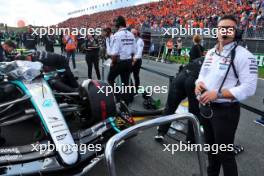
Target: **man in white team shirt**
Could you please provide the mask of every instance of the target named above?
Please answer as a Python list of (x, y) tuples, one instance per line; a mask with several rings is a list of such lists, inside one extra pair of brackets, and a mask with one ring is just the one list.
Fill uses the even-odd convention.
[[(214, 48), (208, 51), (201, 69), (196, 85), (195, 91), (201, 106), (200, 110), (202, 115), (204, 112), (211, 112), (208, 118), (201, 118), (205, 133), (206, 143), (211, 145), (215, 144), (229, 146), (226, 151), (220, 150), (218, 154), (213, 154), (208, 151), (208, 157), (209, 165), (207, 171), (209, 176), (218, 176), (222, 165), (223, 168), (224, 176), (238, 176), (237, 167), (234, 154), (231, 150), (234, 142), (235, 135), (239, 120), (240, 114), (240, 101), (244, 100), (255, 93), (257, 83), (258, 67), (255, 57), (246, 49), (237, 45), (238, 32), (236, 19), (232, 16), (223, 16), (218, 23), (218, 43)], [(232, 49), (234, 54), (233, 66), (231, 61)], [(208, 111), (208, 106), (210, 110)]]
[(140, 34), (138, 30), (136, 29), (132, 29), (131, 31), (135, 37), (136, 41), (137, 50), (136, 53), (133, 58), (132, 65), (133, 66), (132, 69), (133, 74), (135, 83), (136, 90), (136, 94), (137, 94), (139, 85), (140, 85), (140, 80), (139, 76), (140, 70), (142, 63), (142, 58), (144, 46), (144, 42), (140, 36), (139, 36)]
[(106, 58), (110, 58), (111, 56), (111, 50), (113, 39), (113, 35), (110, 27), (108, 27), (104, 29), (105, 42), (106, 52)]
[[(125, 86), (129, 86), (129, 82), (130, 74), (132, 70), (132, 59), (133, 57), (136, 53), (136, 41), (134, 36), (131, 32), (127, 30), (126, 26), (126, 22), (124, 18), (125, 17), (119, 16), (115, 21), (115, 27), (119, 30), (114, 34), (111, 49), (111, 53), (112, 63), (110, 69), (110, 71), (108, 77), (108, 81), (110, 85), (114, 86), (115, 78), (120, 75), (122, 84)], [(128, 94), (124, 93), (121, 97), (128, 105), (129, 101)]]

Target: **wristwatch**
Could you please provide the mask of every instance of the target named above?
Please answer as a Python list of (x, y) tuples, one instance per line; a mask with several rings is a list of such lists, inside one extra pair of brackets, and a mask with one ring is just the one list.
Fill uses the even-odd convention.
[(218, 92), (217, 94), (217, 98), (221, 99), (224, 98), (224, 97), (222, 93), (223, 92)]

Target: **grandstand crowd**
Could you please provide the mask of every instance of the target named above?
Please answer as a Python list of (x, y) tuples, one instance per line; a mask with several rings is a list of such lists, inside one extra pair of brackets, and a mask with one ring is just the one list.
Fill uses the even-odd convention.
[(104, 27), (107, 25), (111, 26), (113, 22), (114, 17), (121, 15), (125, 17), (129, 26), (138, 28), (158, 30), (164, 27), (177, 27), (181, 25), (187, 28), (192, 27), (209, 28), (216, 27), (218, 21), (223, 15), (230, 14), (234, 14), (239, 19), (241, 28), (246, 29), (263, 29), (264, 23), (264, 0), (208, 0), (165, 0), (157, 2), (135, 6), (101, 12), (89, 15), (85, 15), (78, 17), (69, 19), (57, 25), (60, 27), (93, 27), (91, 28), (100, 27)]
[[(192, 27), (201, 28), (215, 28), (218, 20), (223, 16), (227, 14), (234, 14), (239, 20), (240, 28), (246, 30), (247, 37), (252, 38), (260, 38), (264, 37), (264, 0), (214, 0), (162, 0), (164, 1), (155, 2), (134, 6), (123, 8), (100, 12), (89, 15), (84, 15), (79, 17), (71, 18), (58, 24), (58, 27), (73, 28), (104, 28), (113, 26), (114, 18), (119, 15), (124, 16), (127, 20), (127, 27), (136, 28), (142, 30), (160, 31), (163, 28), (174, 27), (178, 27), (182, 26), (186, 28)], [(0, 32), (0, 40), (10, 39), (21, 45), (23, 38), (23, 34), (10, 31), (3, 33)]]

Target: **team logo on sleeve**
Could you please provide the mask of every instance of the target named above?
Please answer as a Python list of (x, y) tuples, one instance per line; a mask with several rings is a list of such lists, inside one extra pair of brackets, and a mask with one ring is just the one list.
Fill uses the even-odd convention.
[(258, 74), (258, 64), (256, 58), (248, 58), (250, 61), (249, 70), (251, 75), (252, 74)]

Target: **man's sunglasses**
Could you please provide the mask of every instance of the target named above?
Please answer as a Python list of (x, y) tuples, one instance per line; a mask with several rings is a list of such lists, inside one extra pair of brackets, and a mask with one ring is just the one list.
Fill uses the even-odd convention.
[(220, 29), (228, 29), (233, 28), (231, 29), (236, 29), (236, 27), (234, 26), (219, 26), (217, 27), (220, 31)]

